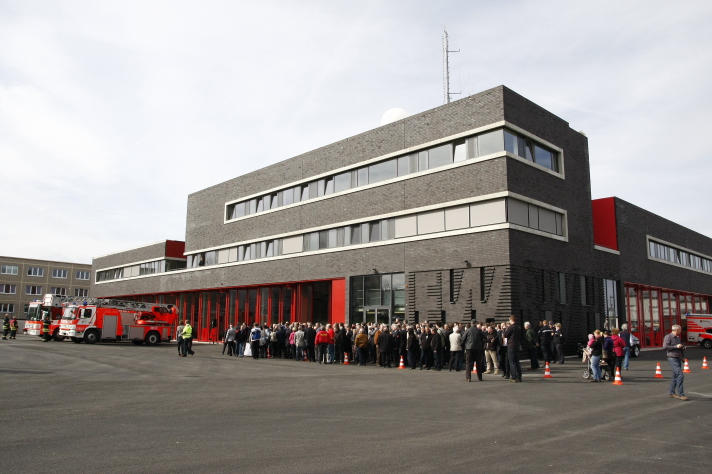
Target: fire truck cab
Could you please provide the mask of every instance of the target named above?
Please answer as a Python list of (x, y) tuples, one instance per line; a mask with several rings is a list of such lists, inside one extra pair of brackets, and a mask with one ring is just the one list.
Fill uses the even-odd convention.
[(56, 341), (62, 341), (66, 338), (59, 334), (61, 319), (63, 311), (63, 307), (66, 297), (62, 297), (50, 294), (46, 294), (43, 300), (36, 300), (29, 303), (28, 310), (28, 319), (25, 323), (25, 327), (24, 332), (29, 335), (42, 336), (42, 331), (43, 321), (46, 316), (49, 316), (51, 321), (49, 330), (52, 339)]
[(177, 308), (172, 305), (146, 303), (104, 299), (91, 299), (79, 305), (69, 305), (65, 307), (60, 326), (60, 335), (70, 337), (73, 342), (92, 344), (105, 340), (115, 341), (130, 340), (135, 344), (155, 345), (163, 341), (170, 342), (178, 317)]
[(708, 349), (712, 349), (712, 315), (706, 314), (687, 314), (687, 343), (697, 343)]

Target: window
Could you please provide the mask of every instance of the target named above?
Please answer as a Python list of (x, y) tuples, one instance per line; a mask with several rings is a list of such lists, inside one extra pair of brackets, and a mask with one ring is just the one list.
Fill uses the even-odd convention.
[(271, 204), (270, 209), (274, 209), (282, 205), (282, 191), (274, 193), (270, 196)]
[(319, 249), (319, 232), (312, 232), (310, 233), (304, 234), (303, 238), (304, 240), (303, 245), (304, 251), (313, 251)]
[(44, 268), (38, 267), (28, 267), (27, 275), (30, 276), (43, 277), (44, 273)]
[(379, 163), (369, 166), (368, 172), (369, 174), (369, 184), (378, 182), (390, 179), (397, 177), (397, 160), (394, 159)]
[(566, 273), (558, 273), (558, 302), (561, 304), (567, 304), (566, 278)]
[(368, 184), (368, 171), (369, 171), (368, 167), (363, 167), (365, 168), (360, 168), (357, 173), (357, 186), (363, 186)]
[(294, 202), (295, 190), (300, 188), (290, 188), (288, 189), (283, 191), (282, 194), (282, 204), (285, 206), (290, 205)]
[(418, 169), (419, 171), (423, 171), (428, 169), (428, 151), (426, 150), (418, 153)]
[(24, 304), (23, 309), (23, 313), (26, 314), (29, 312), (29, 304)]
[(318, 192), (319, 187), (319, 183), (320, 182), (317, 181), (309, 183), (309, 198), (315, 198), (321, 196)]
[(507, 201), (508, 213), (508, 222), (558, 235), (563, 235), (563, 216), (556, 212), (532, 204), (528, 204), (518, 200), (509, 198)]
[(324, 195), (328, 195), (334, 193), (334, 177), (330, 177), (325, 179), (325, 188)]
[(68, 270), (57, 269), (53, 269), (52, 277), (55, 278), (67, 279)]
[(88, 289), (76, 288), (75, 288), (74, 292), (74, 296), (77, 297), (87, 297), (88, 295)]
[(368, 242), (376, 242), (381, 240), (381, 221), (376, 221), (368, 223), (369, 231), (369, 235)]
[(66, 296), (67, 292), (66, 293), (66, 288), (60, 287), (52, 287), (51, 290), (51, 294), (59, 296)]
[(289, 254), (301, 252), (303, 249), (304, 241), (303, 243), (303, 238), (300, 234), (300, 236), (296, 236), (283, 239), (283, 254)]
[(42, 287), (40, 286), (35, 286), (27, 285), (26, 288), (26, 294), (29, 295), (39, 295), (43, 294), (42, 291)]
[(398, 177), (408, 175), (410, 172), (410, 155), (406, 155), (397, 159), (397, 173)]
[(0, 305), (0, 312), (3, 313), (14, 313), (14, 304), (10, 303), (3, 303), (1, 304)]
[(18, 273), (18, 266), (14, 265), (2, 265), (0, 268), (0, 273), (3, 274), (17, 275)]
[(535, 154), (534, 152), (535, 163), (540, 165), (550, 170), (557, 171), (554, 155), (551, 151), (536, 144), (534, 148)]
[(350, 241), (352, 245), (356, 245), (361, 243), (361, 224), (351, 225), (350, 228), (351, 236)]
[(430, 233), (445, 231), (445, 223), (444, 210), (436, 210), (418, 214), (417, 217), (418, 234), (420, 235)]
[(465, 161), (467, 158), (467, 140), (459, 140), (454, 143), (454, 152), (453, 161), (456, 162)]
[(335, 176), (334, 180), (335, 192), (345, 191), (351, 188), (351, 172), (346, 172)]
[(501, 223), (506, 221), (506, 208), (504, 199), (470, 204), (470, 226), (473, 227), (496, 224)]
[(428, 161), (429, 159), (428, 168), (430, 169), (447, 165), (453, 163), (453, 156), (452, 152), (453, 148), (451, 143), (428, 149)]
[(0, 294), (16, 294), (16, 285), (6, 284), (0, 284)]
[(712, 273), (712, 261), (702, 256), (650, 240), (649, 243), (649, 256), (675, 264), (685, 266), (696, 270), (700, 270), (708, 273)]
[(265, 197), (261, 197), (256, 199), (256, 212), (261, 212), (265, 210)]
[(478, 136), (478, 148), (479, 148), (477, 156), (484, 156), (502, 151), (503, 149), (503, 131), (502, 129), (482, 134)]
[(85, 271), (79, 270), (75, 272), (75, 279), (82, 280), (89, 280), (90, 276), (90, 271)]

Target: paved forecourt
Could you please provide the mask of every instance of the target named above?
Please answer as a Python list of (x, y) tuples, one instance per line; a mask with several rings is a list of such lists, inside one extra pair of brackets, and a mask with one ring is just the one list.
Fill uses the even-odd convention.
[[(542, 379), (543, 371), (525, 372), (523, 384), (508, 384), (500, 376), (486, 375), (483, 382), (465, 383), (463, 373), (330, 365), (272, 359), (255, 361), (219, 355), (223, 345), (194, 344), (195, 357), (178, 358), (175, 344), (150, 347), (119, 343), (90, 345), (39, 341), (36, 337), (19, 336), (17, 340), (0, 343), (0, 417), (3, 472), (224, 472), (230, 470), (249, 472), (425, 472), (458, 470), (492, 472), (519, 470), (530, 472), (590, 472), (607, 470), (643, 472), (706, 471), (710, 469), (712, 386), (712, 370), (701, 370), (702, 357), (712, 352), (693, 347), (687, 351), (692, 372), (684, 377), (689, 402), (667, 398), (670, 370), (662, 350), (646, 351), (623, 374), (623, 386), (589, 383), (581, 377), (582, 362), (570, 358), (565, 365), (552, 365), (552, 379)], [(665, 379), (654, 379), (656, 362), (660, 362)]]

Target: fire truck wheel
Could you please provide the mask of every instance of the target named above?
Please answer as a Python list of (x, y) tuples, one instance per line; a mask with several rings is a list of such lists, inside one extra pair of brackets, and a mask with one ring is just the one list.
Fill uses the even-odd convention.
[(703, 343), (704, 348), (708, 349), (712, 349), (712, 339), (705, 339)]
[(80, 343), (83, 342), (82, 338), (75, 337), (71, 337), (72, 342), (76, 343)]
[(160, 343), (160, 337), (158, 333), (151, 331), (153, 332), (150, 332), (146, 335), (145, 340), (146, 344), (152, 346), (158, 344), (159, 341)]
[(99, 341), (99, 333), (95, 330), (89, 330), (85, 332), (84, 337), (84, 342), (88, 344), (94, 344)]
[(55, 329), (54, 333), (53, 334), (53, 339), (56, 341), (61, 342), (65, 340), (65, 336), (63, 336), (59, 335), (59, 329)]
[(142, 340), (132, 340), (132, 343), (136, 345), (141, 345), (145, 342)]

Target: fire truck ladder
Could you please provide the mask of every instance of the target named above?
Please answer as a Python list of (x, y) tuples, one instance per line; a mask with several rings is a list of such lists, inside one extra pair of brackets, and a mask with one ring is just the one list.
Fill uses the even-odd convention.
[(160, 307), (169, 310), (175, 305), (169, 304), (163, 304), (144, 302), (130, 301), (113, 299), (82, 297), (68, 297), (61, 302), (67, 305), (93, 305), (98, 307), (119, 309), (132, 310), (146, 310), (150, 311), (153, 307)]

